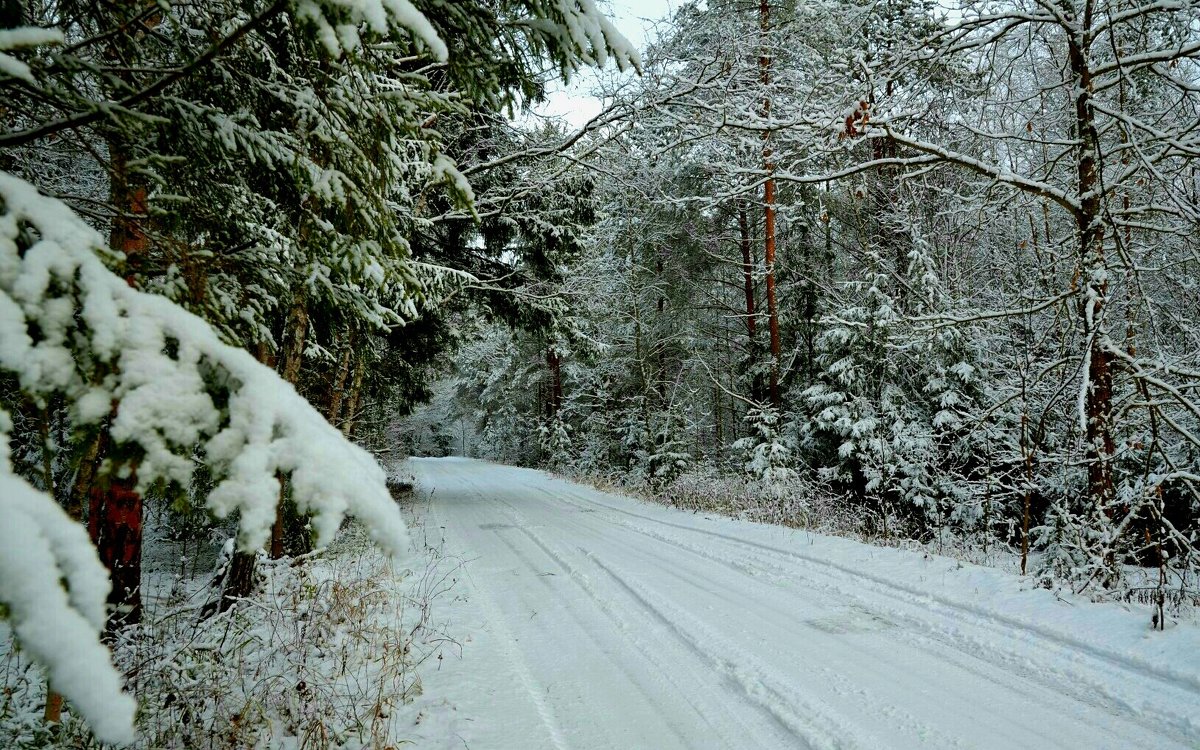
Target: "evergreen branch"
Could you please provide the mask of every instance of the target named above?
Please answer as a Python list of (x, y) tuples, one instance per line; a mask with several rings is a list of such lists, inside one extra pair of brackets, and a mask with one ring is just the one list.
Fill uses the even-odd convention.
[(10, 148), (26, 144), (64, 130), (74, 130), (94, 123), (104, 118), (113, 110), (127, 110), (161, 93), (173, 84), (182, 80), (205, 66), (248, 34), (282, 11), (287, 4), (287, 0), (275, 0), (267, 9), (252, 18), (185, 66), (165, 75), (146, 87), (116, 102), (97, 103), (94, 109), (79, 112), (24, 130), (0, 135), (0, 148)]

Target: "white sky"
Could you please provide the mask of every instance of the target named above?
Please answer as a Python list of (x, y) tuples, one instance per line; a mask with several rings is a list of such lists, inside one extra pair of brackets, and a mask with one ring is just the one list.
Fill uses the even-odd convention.
[[(651, 28), (654, 22), (665, 19), (679, 4), (680, 0), (612, 0), (608, 3), (600, 3), (602, 9), (607, 5), (607, 14), (619, 31), (641, 51), (653, 35)], [(534, 109), (537, 115), (562, 119), (571, 126), (578, 127), (599, 112), (602, 106), (600, 101), (589, 94), (594, 78), (585, 71), (565, 87), (559, 83), (552, 87), (547, 102)], [(610, 63), (608, 69), (615, 67)]]

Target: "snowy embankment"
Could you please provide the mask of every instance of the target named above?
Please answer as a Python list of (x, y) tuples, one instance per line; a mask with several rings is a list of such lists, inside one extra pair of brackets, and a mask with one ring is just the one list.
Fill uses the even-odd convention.
[[(444, 746), (455, 746), (452, 735), (480, 747), (847, 747), (1020, 747), (1200, 747), (1200, 629), (1190, 624), (1153, 632), (1148, 607), (1099, 604), (1033, 587), (1018, 576), (945, 558), (731, 519), (700, 516), (597, 491), (536, 472), (478, 462), (442, 459), (411, 462), (437, 525), (445, 530), (447, 553), (467, 560), (456, 631), (469, 632), (462, 662), (439, 676), (432, 692), (454, 703), (458, 716)], [(422, 738), (428, 746), (438, 746), (432, 726)]]

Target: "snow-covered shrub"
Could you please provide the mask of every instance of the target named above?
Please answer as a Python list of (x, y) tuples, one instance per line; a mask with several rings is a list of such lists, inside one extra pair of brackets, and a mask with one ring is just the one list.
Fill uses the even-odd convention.
[(783, 433), (779, 411), (770, 407), (750, 408), (745, 418), (751, 434), (734, 442), (733, 448), (744, 456), (744, 469), (748, 475), (766, 484), (780, 484), (795, 478), (794, 461), (795, 444), (791, 437)]
[(586, 428), (577, 432), (575, 436), (578, 452), (574, 470), (582, 475), (596, 477), (606, 475), (611, 471), (616, 450), (612, 437), (614, 430), (612, 415), (607, 412), (589, 414), (585, 423)]
[[(918, 322), (918, 316), (943, 311), (946, 301), (928, 243), (914, 234), (909, 241), (907, 282), (902, 291), (882, 269), (888, 265), (876, 252), (867, 253), (873, 269), (864, 281), (846, 282), (846, 305), (822, 321), (827, 328), (816, 338), (818, 380), (801, 392), (801, 449), (823, 480), (835, 483), (883, 513), (892, 504), (913, 520), (915, 529), (927, 531), (950, 521), (969, 529), (981, 520), (972, 484), (983, 452), (971, 418), (980, 390), (974, 355), (961, 329)], [(908, 295), (903, 305), (898, 297), (903, 290)]]
[(669, 411), (664, 410), (656, 416), (657, 428), (652, 442), (647, 451), (646, 458), (646, 480), (655, 488), (669, 483), (691, 465), (693, 458), (681, 436), (682, 427), (676, 424)]
[(672, 506), (697, 512), (713, 512), (731, 516), (803, 527), (807, 522), (807, 510), (814, 493), (812, 485), (794, 477), (786, 481), (769, 485), (745, 476), (723, 474), (713, 471), (693, 470), (682, 473), (656, 491), (654, 496), (659, 501)]
[[(846, 285), (849, 304), (825, 321), (826, 328), (816, 339), (818, 380), (799, 395), (805, 418), (801, 422), (801, 447), (823, 480), (870, 493), (883, 487), (888, 472), (885, 467), (886, 433), (897, 426), (884, 412), (889, 389), (894, 389), (896, 364), (888, 349), (893, 329), (901, 319), (888, 292), (887, 277), (882, 273), (875, 273), (871, 282), (853, 282)], [(901, 399), (891, 398), (888, 403), (899, 403)]]
[(731, 475), (712, 470), (694, 468), (681, 474), (670, 483), (653, 492), (651, 499), (670, 506), (695, 512), (712, 513), (825, 533), (869, 539), (876, 537), (875, 530), (886, 526), (889, 521), (871, 516), (872, 512), (855, 505), (849, 497), (836, 492), (827, 485), (797, 475), (779, 483), (767, 484), (743, 475)]
[(536, 441), (530, 440), (530, 436), (538, 433), (536, 423), (526, 415), (519, 412), (510, 404), (500, 408), (497, 413), (487, 415), (483, 421), (475, 451), (479, 457), (517, 465), (529, 465), (536, 461), (538, 447)]
[(680, 441), (668, 438), (656, 442), (653, 452), (648, 456), (648, 469), (649, 479), (652, 485), (659, 486), (670, 483), (676, 477), (687, 469), (692, 464), (692, 457)]
[(573, 450), (572, 442), (567, 425), (559, 413), (551, 419), (539, 426), (539, 445), (543, 458), (544, 463), (554, 469), (561, 469), (571, 465)]
[[(199, 750), (236, 747), (386, 748), (404, 746), (414, 713), (404, 707), (422, 693), (421, 666), (455, 644), (433, 617), (438, 600), (451, 581), (455, 561), (444, 558), (436, 546), (429, 546), (421, 568), (402, 570), (368, 540), (365, 530), (351, 524), (328, 549), (301, 560), (262, 561), (258, 569), (264, 581), (255, 594), (226, 612), (206, 619), (196, 617), (220, 592), (204, 574), (180, 580), (159, 569), (148, 575), (148, 609), (141, 628), (121, 633), (112, 658), (121, 670), (131, 674), (140, 704), (136, 748)], [(41, 729), (40, 705), (44, 697), (41, 680), (8, 679), (5, 684), (15, 692), (0, 710), (0, 745), (7, 736), (15, 747), (76, 748), (87, 743), (88, 728), (70, 714), (54, 736)], [(0, 654), (0, 664), (12, 676), (29, 668), (22, 653)]]
[(646, 481), (650, 473), (649, 461), (651, 440), (643, 408), (640, 398), (636, 404), (622, 410), (617, 417), (615, 436), (621, 460), (616, 468), (624, 475), (624, 481), (638, 485)]

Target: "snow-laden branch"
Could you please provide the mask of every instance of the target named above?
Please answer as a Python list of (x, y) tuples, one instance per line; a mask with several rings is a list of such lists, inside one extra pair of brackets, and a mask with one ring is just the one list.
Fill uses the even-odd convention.
[(261, 546), (269, 536), (279, 492), (278, 473), (290, 474), (299, 510), (313, 514), (319, 543), (331, 541), (346, 511), (366, 521), (379, 545), (396, 556), (407, 549), (407, 532), (385, 486), (384, 472), (369, 454), (350, 443), (288, 384), (242, 349), (225, 344), (207, 323), (164, 298), (134, 290), (102, 264), (95, 253), (103, 244), (100, 236), (59, 201), (39, 195), (30, 184), (0, 172), (0, 367), (16, 375), (23, 391), (37, 399), (60, 393), (69, 401), (76, 424), (96, 424), (115, 410), (110, 430), (114, 440), (141, 450), (137, 472), (142, 488), (161, 480), (187, 486), (194, 470), (194, 447), (219, 479), (206, 504), (217, 517), (240, 514), (241, 545), (248, 550)]
[(923, 141), (892, 130), (884, 123), (884, 131), (900, 145), (908, 147), (942, 161), (959, 165), (971, 171), (1031, 194), (1050, 199), (1073, 214), (1080, 210), (1079, 200), (1053, 185), (1023, 176), (1004, 168), (930, 142)]
[[(286, 382), (243, 350), (224, 343), (207, 323), (166, 299), (135, 290), (103, 265), (95, 253), (104, 246), (100, 235), (57, 200), (40, 195), (33, 186), (0, 171), (0, 368), (15, 376), (24, 395), (39, 401), (62, 396), (76, 425), (95, 424), (111, 416), (110, 437), (138, 457), (137, 474), (142, 489), (160, 481), (187, 485), (199, 456), (218, 480), (206, 503), (216, 517), (238, 516), (242, 549), (257, 549), (268, 540), (280, 492), (279, 475), (289, 475), (298, 509), (312, 515), (318, 545), (331, 541), (347, 511), (363, 521), (379, 545), (395, 557), (407, 551), (407, 531), (385, 485), (385, 473), (368, 453), (350, 443)], [(119, 712), (119, 679), (100, 668), (108, 661), (95, 634), (103, 623), (108, 581), (83, 531), (46, 498), (12, 475), (5, 452), (0, 465), (0, 554), (0, 600), (8, 604), (18, 637), (49, 670), (53, 687), (68, 696), (101, 737), (120, 739), (133, 711)], [(6, 416), (0, 423), (0, 440), (11, 430)], [(38, 568), (40, 578), (30, 578), (29, 566)], [(71, 598), (57, 585), (64, 578)]]
[[(186, 78), (210, 63), (246, 35), (279, 13), (285, 6), (286, 0), (276, 0), (267, 8), (219, 40), (187, 64), (161, 76), (145, 87), (126, 96), (118, 101), (98, 102), (83, 110), (68, 114), (60, 118), (40, 123), (33, 127), (18, 131), (0, 133), (0, 147), (16, 147), (65, 130), (77, 129), (102, 120), (116, 112), (134, 107), (164, 92), (172, 85)], [(53, 42), (53, 37), (48, 35), (41, 41), (48, 43)]]
[(1014, 317), (1026, 317), (1042, 311), (1074, 297), (1078, 293), (1074, 291), (1069, 291), (1024, 307), (999, 310), (986, 310), (968, 315), (957, 315), (950, 313), (942, 313), (910, 316), (913, 321), (919, 323), (931, 323), (934, 329), (950, 326), (957, 326), (989, 320), (1002, 319)]
[(88, 722), (97, 738), (103, 742), (128, 743), (134, 739), (133, 722), (137, 703), (122, 691), (122, 681), (98, 635), (105, 623), (109, 579), (83, 527), (68, 516), (53, 499), (12, 474), (7, 445), (8, 415), (0, 410), (0, 539), (0, 603), (6, 606), (11, 628), (24, 649), (46, 669), (50, 688), (64, 695)]
[(294, 10), (296, 17), (316, 26), (317, 37), (331, 55), (339, 56), (344, 52), (352, 52), (362, 43), (357, 29), (364, 25), (378, 35), (385, 37), (394, 29), (402, 29), (423, 45), (437, 61), (445, 62), (449, 55), (448, 48), (427, 18), (408, 0), (299, 0), (294, 0)]

